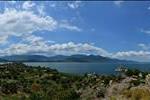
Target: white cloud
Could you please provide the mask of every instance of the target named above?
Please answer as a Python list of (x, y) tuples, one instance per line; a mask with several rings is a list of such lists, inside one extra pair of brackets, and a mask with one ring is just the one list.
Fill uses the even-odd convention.
[(146, 34), (150, 35), (150, 30), (147, 30), (141, 29), (141, 32)]
[(35, 6), (35, 5), (36, 4), (31, 1), (25, 1), (22, 6), (23, 9), (28, 10)]
[(78, 31), (78, 32), (82, 31), (79, 27), (71, 25), (67, 22), (64, 23), (63, 21), (59, 26), (61, 27), (59, 28), (63, 28), (74, 31)]
[(12, 5), (16, 3), (17, 2), (12, 0), (10, 1), (6, 1), (11, 4), (12, 4)]
[(50, 1), (50, 5), (49, 3), (50, 7), (54, 7), (52, 8), (56, 7), (56, 3), (51, 3)]
[[(81, 31), (79, 30), (82, 30), (76, 26), (72, 25), (71, 25), (68, 23), (64, 23), (56, 21), (55, 19), (50, 16), (42, 16), (38, 15), (31, 11), (18, 11), (15, 9), (7, 9), (2, 13), (0, 13), (0, 36), (3, 35), (7, 35), (4, 37), (13, 36), (20, 36), (24, 34), (30, 34), (37, 31), (47, 30), (48, 31), (53, 31), (57, 29), (62, 28), (69, 30)], [(6, 40), (8, 39), (6, 38), (2, 38), (4, 39), (0, 39), (1, 41)]]
[(142, 48), (144, 50), (149, 50), (150, 49), (150, 45), (147, 45), (143, 43), (141, 43), (137, 45)]
[(123, 59), (130, 60), (143, 61), (149, 61), (150, 59), (150, 52), (148, 51), (144, 51), (140, 50), (142, 51), (124, 51), (118, 52), (113, 54), (112, 57), (115, 58)]
[(39, 15), (43, 16), (47, 13), (44, 11), (45, 9), (44, 5), (39, 5), (41, 6), (37, 6), (37, 8)]
[[(17, 43), (19, 44), (13, 44), (8, 48), (5, 49), (2, 54), (8, 55), (15, 54), (23, 54), (27, 53), (27, 52), (29, 48), (30, 47), (26, 44), (21, 44)], [(4, 51), (5, 51), (5, 52), (4, 53)]]
[(60, 44), (58, 43), (52, 44), (47, 41), (49, 40), (46, 40), (41, 37), (33, 35), (32, 35), (25, 37), (25, 38), (23, 43), (11, 44), (8, 48), (1, 50), (0, 51), (0, 55), (14, 55), (19, 54), (17, 55), (26, 54), (37, 54), (49, 56), (58, 55), (66, 55), (83, 54), (88, 55), (92, 54), (95, 55), (99, 55), (107, 57), (115, 58), (120, 59), (130, 60), (141, 61), (149, 61), (150, 59), (150, 52), (148, 51), (122, 51), (114, 53), (110, 53), (107, 51), (99, 47), (97, 47), (91, 44), (87, 43), (79, 43), (69, 42)]
[(118, 57), (124, 57), (127, 56), (125, 57), (132, 56), (141, 56), (150, 55), (150, 52), (144, 51), (129, 51), (125, 52), (121, 51), (123, 52), (118, 52), (113, 56)]
[(4, 11), (4, 13), (1, 13), (0, 16), (0, 35), (10, 35), (19, 36), (23, 34), (32, 33), (36, 31), (45, 30), (51, 31), (55, 29), (56, 29), (57, 25), (57, 21), (53, 19), (53, 18), (49, 16), (43, 17), (41, 17), (37, 15), (32, 12), (24, 11), (18, 11), (14, 9), (12, 10), (13, 9), (9, 10), (11, 9)]
[(6, 44), (7, 43), (8, 35), (1, 35), (0, 38), (0, 44)]
[(86, 43), (76, 43), (78, 44), (71, 42), (67, 42), (69, 43), (59, 44), (55, 44), (50, 46), (49, 48), (50, 50), (55, 52), (57, 54), (63, 54), (67, 55), (78, 54), (95, 54), (104, 56), (108, 56), (110, 54), (108, 52), (101, 48), (93, 46), (93, 45)]
[[(26, 41), (30, 41), (29, 44), (22, 43), (14, 44), (10, 45), (8, 48), (1, 51), (0, 52), (1, 55), (5, 54), (9, 55), (20, 54), (36, 54), (36, 53), (40, 54), (44, 54), (48, 56), (57, 55), (65, 55), (82, 54), (95, 54), (104, 56), (108, 56), (109, 54), (108, 52), (101, 48), (93, 46), (93, 45), (86, 43), (77, 43), (71, 42), (60, 44), (50, 44), (45, 40), (41, 39), (43, 38), (37, 37), (29, 37), (29, 40)], [(32, 38), (33, 40), (30, 39)]]
[(124, 1), (119, 0), (117, 1), (113, 1), (115, 5), (120, 6), (121, 6), (122, 3), (124, 3)]
[(81, 1), (76, 1), (68, 3), (68, 7), (70, 7), (72, 9), (76, 9), (80, 7), (81, 3)]
[(45, 43), (43, 38), (42, 37), (29, 34), (22, 36), (23, 41), (22, 39), (23, 42), (28, 42), (29, 44), (36, 45), (40, 44), (41, 42), (44, 43)]

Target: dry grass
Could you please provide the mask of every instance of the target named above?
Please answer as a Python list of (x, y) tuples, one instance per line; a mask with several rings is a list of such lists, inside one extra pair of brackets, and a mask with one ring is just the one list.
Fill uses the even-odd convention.
[(145, 87), (141, 88), (137, 88), (139, 87), (135, 88), (131, 88), (130, 90), (126, 90), (123, 92), (123, 96), (129, 100), (150, 100), (150, 92), (148, 88), (143, 88)]

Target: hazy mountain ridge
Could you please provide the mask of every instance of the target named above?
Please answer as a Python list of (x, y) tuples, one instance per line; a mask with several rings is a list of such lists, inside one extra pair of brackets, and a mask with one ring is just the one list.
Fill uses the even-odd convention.
[(106, 57), (95, 55), (72, 55), (70, 56), (58, 55), (50, 57), (45, 56), (41, 55), (13, 55), (11, 56), (7, 56), (1, 57), (0, 62), (1, 60), (4, 61), (2, 60), (6, 61), (21, 62), (95, 62), (110, 63), (135, 63), (135, 61), (130, 61), (124, 60), (114, 59)]
[(7, 60), (0, 58), (0, 62), (7, 62)]

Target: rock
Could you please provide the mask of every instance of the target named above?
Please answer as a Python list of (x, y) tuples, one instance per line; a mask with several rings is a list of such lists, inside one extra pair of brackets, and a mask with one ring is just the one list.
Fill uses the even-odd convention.
[(150, 86), (150, 74), (148, 74), (147, 76), (146, 74), (145, 83)]

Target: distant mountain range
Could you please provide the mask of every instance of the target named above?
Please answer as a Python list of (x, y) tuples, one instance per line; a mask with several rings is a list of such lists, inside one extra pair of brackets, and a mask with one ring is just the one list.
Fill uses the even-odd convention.
[(7, 60), (0, 58), (0, 62), (7, 62)]
[(39, 55), (13, 55), (11, 56), (5, 56), (0, 58), (0, 62), (10, 61), (11, 62), (94, 62), (109, 63), (138, 63), (134, 61), (130, 61), (124, 60), (114, 59), (106, 57), (95, 55), (73, 55), (69, 56), (59, 55), (50, 57)]

